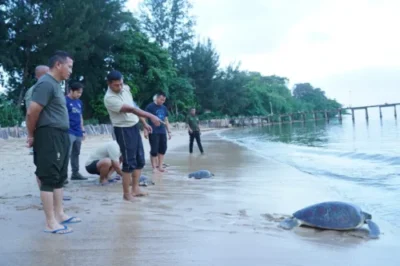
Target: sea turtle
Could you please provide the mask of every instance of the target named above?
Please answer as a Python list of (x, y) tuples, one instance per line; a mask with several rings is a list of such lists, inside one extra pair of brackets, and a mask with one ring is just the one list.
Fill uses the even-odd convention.
[(149, 177), (142, 175), (141, 175), (139, 179), (139, 186), (144, 186), (155, 185), (155, 184)]
[(207, 170), (198, 170), (200, 171), (196, 171), (189, 174), (188, 177), (190, 178), (194, 177), (195, 179), (210, 178), (213, 176), (214, 176), (214, 174)]
[(289, 218), (282, 221), (279, 225), (281, 227), (288, 230), (298, 226), (304, 225), (321, 229), (338, 230), (342, 231), (347, 230), (351, 230), (362, 227), (365, 223), (368, 224), (369, 230), (369, 238), (378, 238), (380, 233), (380, 229), (375, 223), (371, 221), (372, 217), (371, 214), (362, 211), (358, 206), (348, 203), (336, 201), (332, 201), (330, 202), (323, 202), (309, 206), (297, 211)]

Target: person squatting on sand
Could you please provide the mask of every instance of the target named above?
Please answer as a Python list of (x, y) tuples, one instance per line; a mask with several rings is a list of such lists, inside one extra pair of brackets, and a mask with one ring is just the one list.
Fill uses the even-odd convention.
[[(114, 132), (116, 140), (120, 148), (123, 160), (122, 170), (123, 174), (123, 198), (129, 201), (133, 201), (134, 197), (147, 195), (147, 193), (142, 192), (139, 187), (139, 180), (141, 171), (145, 164), (145, 159), (143, 145), (138, 123), (140, 121), (138, 116), (150, 119), (154, 125), (159, 126), (160, 122), (159, 118), (151, 114), (133, 106), (133, 98), (129, 86), (123, 84), (123, 75), (118, 71), (112, 70), (107, 76), (108, 89), (104, 97), (104, 103), (109, 115), (112, 124), (114, 128)], [(151, 132), (152, 128), (141, 118), (144, 128)], [(132, 191), (130, 191), (130, 184), (132, 180)]]
[(110, 177), (114, 171), (121, 176), (123, 176), (120, 166), (121, 161), (122, 161), (120, 148), (116, 141), (112, 141), (102, 144), (95, 150), (91, 153), (85, 164), (87, 172), (91, 174), (99, 175), (100, 179), (99, 181), (101, 185), (107, 185), (111, 181)]
[(149, 120), (149, 124), (152, 128), (152, 132), (150, 133), (144, 128), (144, 136), (149, 139), (150, 149), (151, 162), (154, 173), (157, 171), (164, 172), (165, 170), (163, 166), (164, 157), (167, 149), (167, 132), (168, 134), (168, 139), (171, 139), (171, 133), (169, 128), (168, 117), (168, 112), (167, 108), (163, 105), (166, 99), (166, 95), (162, 92), (161, 92), (156, 95), (155, 101), (149, 104), (144, 110), (158, 117), (163, 122), (160, 126), (156, 126)]
[[(69, 92), (66, 98), (66, 104), (68, 112), (69, 118), (69, 137), (71, 142), (69, 151), (70, 157), (70, 162), (72, 170), (71, 180), (87, 180), (88, 178), (82, 176), (79, 172), (79, 159), (81, 148), (82, 142), (85, 138), (86, 133), (84, 129), (83, 118), (83, 104), (80, 98), (83, 92), (83, 85), (79, 82), (73, 82), (69, 88)], [(67, 179), (65, 184), (69, 183)]]
[(28, 109), (26, 117), (26, 122), (28, 134), (27, 142), (29, 147), (34, 147), (34, 163), (36, 167), (36, 174), (40, 181), (41, 198), (46, 218), (45, 232), (63, 234), (73, 232), (72, 228), (69, 228), (64, 224), (81, 222), (81, 218), (71, 217), (64, 213), (62, 201), (63, 199), (63, 185), (68, 176), (68, 171), (70, 140), (68, 132), (69, 126), (68, 112), (66, 106), (66, 100), (60, 84), (61, 81), (67, 80), (72, 72), (73, 60), (69, 54), (63, 51), (57, 51), (49, 60), (49, 65), (50, 71), (46, 74), (42, 76), (33, 89), (31, 102)]

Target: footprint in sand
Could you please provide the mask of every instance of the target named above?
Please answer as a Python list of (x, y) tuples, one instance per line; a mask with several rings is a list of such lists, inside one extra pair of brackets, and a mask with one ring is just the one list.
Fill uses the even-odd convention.
[(267, 221), (272, 222), (280, 222), (284, 220), (285, 219), (290, 217), (290, 215), (274, 214), (276, 213), (272, 214), (268, 214), (268, 213), (266, 214), (261, 214), (261, 217), (265, 218)]
[(83, 211), (83, 209), (79, 207), (73, 206), (69, 206), (64, 208), (65, 212), (70, 212), (81, 213), (79, 212)]
[(241, 209), (243, 210), (239, 210), (238, 214), (239, 212), (239, 216), (244, 217), (248, 217), (247, 213), (245, 209)]
[(17, 206), (15, 207), (17, 211), (27, 210), (30, 209), (43, 210), (43, 208), (41, 206), (37, 205), (30, 205), (26, 206)]

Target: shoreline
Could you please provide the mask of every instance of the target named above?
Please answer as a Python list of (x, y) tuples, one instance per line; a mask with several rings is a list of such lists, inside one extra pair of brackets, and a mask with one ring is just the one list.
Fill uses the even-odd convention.
[[(32, 172), (32, 156), (28, 155), (28, 149), (19, 145), (25, 141), (6, 141), (0, 149), (1, 156), (9, 156), (7, 162), (15, 162), (10, 166), (5, 166), (5, 160), (0, 163), (5, 175), (1, 181), (0, 204), (2, 211), (0, 215), (0, 232), (5, 240), (0, 243), (0, 265), (53, 265), (56, 260), (65, 265), (224, 265), (240, 266), (250, 263), (254, 265), (302, 265), (318, 266), (323, 259), (325, 266), (348, 265), (376, 265), (377, 261), (389, 266), (398, 264), (396, 237), (388, 228), (382, 227), (383, 234), (380, 240), (369, 240), (362, 237), (365, 232), (361, 230), (358, 236), (347, 233), (300, 228), (288, 232), (277, 227), (277, 223), (296, 209), (316, 200), (323, 200), (338, 197), (323, 181), (271, 160), (261, 158), (245, 148), (218, 137), (217, 130), (204, 131), (202, 141), (206, 155), (200, 155), (195, 142), (193, 155), (189, 155), (187, 148), (188, 136), (186, 131), (173, 131), (165, 161), (169, 166), (166, 174), (151, 174), (150, 163), (147, 156), (144, 174), (150, 174), (156, 185), (143, 188), (151, 194), (132, 203), (122, 201), (122, 182), (103, 187), (94, 185), (93, 181), (72, 181), (66, 188), (66, 194), (72, 196), (72, 201), (63, 201), (68, 214), (79, 216), (84, 222), (71, 226), (75, 231), (71, 234), (58, 236), (43, 233), (44, 216), (41, 208), (38, 190)], [(99, 143), (113, 138), (96, 136), (89, 138), (82, 146), (81, 169), (88, 153)], [(187, 178), (187, 172), (199, 169), (208, 169), (216, 174), (210, 180), (196, 180)], [(145, 154), (148, 154), (148, 140), (144, 139)], [(22, 193), (12, 193), (16, 184)], [(10, 179), (10, 185), (4, 182)], [(8, 174), (16, 174), (10, 178)]]
[[(26, 146), (25, 138), (10, 138), (1, 142), (0, 151), (0, 156), (2, 159), (0, 162), (0, 170), (6, 172), (6, 176), (1, 179), (0, 192), (0, 197), (6, 195), (6, 196), (11, 194), (26, 195), (37, 193), (37, 185), (34, 176), (35, 167), (33, 163), (33, 156), (29, 154), (29, 150)], [(86, 172), (85, 163), (91, 151), (96, 148), (97, 144), (100, 143), (113, 140), (111, 134), (89, 135), (86, 140), (82, 142), (82, 146), (80, 156), (80, 172), (85, 176), (91, 177), (92, 180), (95, 176)], [(173, 129), (171, 132), (171, 140), (168, 140), (168, 147), (167, 152), (181, 146), (188, 145), (189, 143), (189, 137), (186, 129), (180, 130)], [(151, 168), (150, 159), (148, 155), (150, 151), (149, 140), (144, 138), (142, 131), (141, 133), (145, 154), (146, 163), (144, 169), (146, 171)], [(226, 129), (210, 128), (202, 129), (202, 136), (205, 136), (213, 132), (221, 131)], [(24, 183), (21, 186), (12, 181), (16, 178)], [(70, 183), (71, 168), (69, 164), (68, 170), (69, 174), (68, 176)], [(195, 141), (194, 146), (194, 150), (197, 145)], [(166, 157), (166, 163), (168, 163), (168, 157)]]

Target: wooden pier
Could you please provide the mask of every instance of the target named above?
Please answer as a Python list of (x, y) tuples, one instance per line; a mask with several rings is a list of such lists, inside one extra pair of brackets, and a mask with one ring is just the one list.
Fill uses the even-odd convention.
[(368, 109), (375, 108), (379, 108), (379, 112), (380, 118), (381, 120), (383, 117), (382, 112), (382, 108), (386, 108), (393, 107), (394, 113), (394, 118), (397, 119), (397, 113), (396, 106), (399, 105), (400, 105), (400, 103), (390, 103), (392, 104), (384, 103), (386, 104), (375, 105), (365, 106), (353, 107), (341, 108), (344, 109), (351, 110), (352, 114), (352, 118), (353, 124), (355, 121), (355, 114), (354, 114), (356, 110), (365, 110), (365, 118), (367, 122), (369, 120), (369, 116)]
[[(341, 122), (343, 118), (343, 113), (347, 110), (351, 110), (352, 120), (355, 124), (355, 111), (360, 110), (364, 110), (366, 122), (369, 120), (369, 109), (375, 108), (379, 108), (379, 115), (381, 120), (383, 117), (382, 112), (382, 108), (393, 108), (394, 112), (394, 118), (397, 119), (397, 113), (396, 106), (400, 104), (400, 103), (385, 103), (385, 104), (351, 107), (345, 107), (337, 109), (331, 109), (321, 110), (306, 112), (301, 112), (301, 111), (293, 113), (277, 114), (271, 114), (265, 117), (258, 117), (261, 121), (265, 121), (269, 124), (273, 124), (273, 117), (277, 117), (277, 123), (284, 123), (303, 122), (307, 121), (307, 116), (312, 118), (308, 120), (312, 120), (316, 121), (322, 119), (318, 119), (318, 115), (328, 122), (329, 122), (331, 116), (334, 114), (335, 116), (338, 115), (338, 120)], [(295, 115), (298, 119), (294, 119)]]

